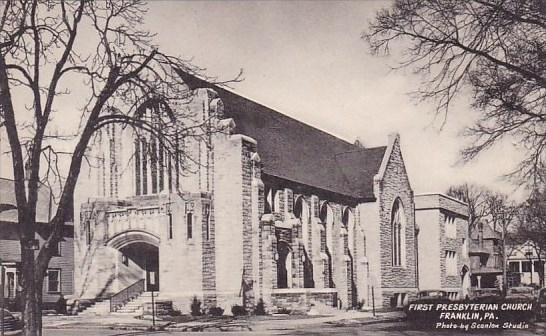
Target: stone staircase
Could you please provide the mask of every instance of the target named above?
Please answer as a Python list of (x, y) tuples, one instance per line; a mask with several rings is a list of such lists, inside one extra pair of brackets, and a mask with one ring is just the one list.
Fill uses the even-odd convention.
[[(128, 315), (135, 316), (142, 315), (144, 311), (144, 306), (147, 305), (151, 306), (151, 292), (144, 292), (139, 295), (118, 309), (114, 312), (110, 312), (110, 299), (99, 299), (89, 306), (84, 310), (78, 314), (82, 316), (101, 315)], [(158, 300), (159, 293), (155, 292), (154, 295), (154, 300)], [(157, 308), (161, 303), (157, 302), (156, 303), (156, 309), (161, 310), (161, 308)]]
[[(136, 315), (142, 315), (143, 311), (143, 307), (147, 302), (151, 303), (151, 292), (143, 292), (142, 294), (130, 301), (120, 308), (116, 310), (113, 314)], [(154, 300), (158, 295), (160, 293), (154, 293)]]
[(96, 301), (88, 306), (78, 313), (78, 315), (82, 316), (97, 315), (106, 315), (110, 313), (110, 301), (107, 299), (97, 299)]

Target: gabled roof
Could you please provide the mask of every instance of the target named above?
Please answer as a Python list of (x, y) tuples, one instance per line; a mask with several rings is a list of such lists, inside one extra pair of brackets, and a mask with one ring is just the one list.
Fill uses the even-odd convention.
[(249, 136), (257, 141), (258, 152), (262, 160), (264, 173), (270, 175), (358, 199), (373, 199), (373, 177), (379, 170), (387, 147), (362, 148), (334, 136), (218, 86), (181, 71), (181, 77), (191, 89), (204, 88), (210, 88), (217, 92), (224, 105), (224, 118), (232, 118), (236, 123), (235, 133)]
[[(0, 222), (18, 222), (18, 215), (16, 207), (17, 204), (14, 189), (14, 181), (9, 179), (0, 178), (0, 204), (2, 204), (4, 209), (0, 210)], [(36, 210), (36, 221), (40, 223), (45, 223), (49, 222), (49, 218), (55, 209), (52, 201), (50, 189), (43, 185), (39, 187), (38, 194), (38, 198)], [(9, 208), (12, 209), (5, 210)]]

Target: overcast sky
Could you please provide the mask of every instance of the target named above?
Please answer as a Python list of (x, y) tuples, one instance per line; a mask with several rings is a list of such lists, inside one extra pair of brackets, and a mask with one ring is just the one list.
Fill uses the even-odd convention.
[(194, 64), (207, 68), (207, 75), (217, 76), (223, 80), (233, 78), (242, 67), (245, 81), (232, 85), (234, 91), (274, 109), (352, 142), (358, 137), (368, 146), (386, 145), (388, 133), (400, 132), (405, 161), (413, 188), (416, 193), (443, 191), (450, 185), (466, 181), (480, 183), (511, 193), (515, 188), (500, 178), (514, 167), (515, 160), (513, 146), (508, 143), (480, 157), (477, 161), (464, 165), (458, 164), (458, 153), (465, 140), (458, 135), (477, 115), (469, 109), (469, 99), (462, 99), (451, 112), (444, 127), (440, 130), (441, 120), (435, 119), (433, 106), (426, 104), (418, 104), (406, 94), (419, 85), (419, 78), (409, 72), (391, 71), (397, 60), (393, 57), (378, 57), (370, 55), (361, 34), (377, 9), (389, 4), (382, 1), (356, 1), (342, 2), (316, 1), (294, 2), (178, 1), (151, 1), (146, 26), (157, 34), (157, 44), (165, 51), (193, 59)]
[(470, 164), (460, 164), (458, 154), (466, 140), (458, 134), (476, 118), (477, 113), (469, 108), (470, 99), (464, 96), (451, 111), (443, 128), (439, 130), (444, 118), (435, 118), (432, 104), (418, 104), (407, 94), (419, 85), (419, 78), (410, 71), (392, 71), (390, 67), (398, 65), (396, 57), (377, 57), (369, 54), (367, 45), (361, 35), (378, 8), (389, 5), (389, 1), (306, 1), (302, 2), (246, 1), (163, 1), (149, 1), (150, 8), (145, 24), (150, 31), (157, 33), (155, 40), (162, 51), (190, 59), (196, 65), (207, 68), (207, 75), (216, 76), (221, 80), (233, 79), (243, 68), (245, 81), (231, 85), (235, 92), (351, 142), (358, 138), (368, 147), (386, 145), (389, 133), (398, 132), (401, 136), (403, 154), (412, 186), (416, 193), (443, 192), (451, 185), (467, 182), (477, 183), (511, 194), (516, 188), (500, 177), (514, 169), (518, 157), (510, 141), (486, 153)]

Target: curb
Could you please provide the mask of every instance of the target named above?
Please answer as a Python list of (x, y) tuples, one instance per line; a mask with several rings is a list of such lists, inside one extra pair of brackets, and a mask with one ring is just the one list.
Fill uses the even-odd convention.
[[(360, 321), (356, 319), (352, 320), (353, 319), (348, 319), (336, 321), (325, 322), (326, 324), (337, 325), (335, 324), (344, 325), (371, 325), (384, 323), (399, 322), (405, 321), (407, 319), (404, 317), (387, 317), (383, 318), (379, 317), (377, 318), (371, 318)], [(345, 322), (348, 321), (352, 321), (348, 323)]]

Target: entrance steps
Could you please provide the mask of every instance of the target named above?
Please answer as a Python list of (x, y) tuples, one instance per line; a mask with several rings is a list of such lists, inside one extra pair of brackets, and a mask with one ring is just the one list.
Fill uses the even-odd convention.
[[(134, 315), (142, 315), (143, 311), (143, 306), (147, 303), (151, 303), (151, 292), (144, 292), (134, 299), (130, 301), (120, 308), (116, 310), (115, 314)], [(154, 292), (154, 299), (157, 299), (159, 293)]]
[[(78, 315), (83, 316), (108, 315), (114, 315), (137, 316), (145, 314), (144, 307), (147, 306), (150, 310), (152, 299), (151, 292), (144, 292), (139, 295), (118, 309), (114, 312), (110, 312), (110, 299), (98, 299), (92, 304), (79, 313)], [(154, 292), (154, 299), (156, 306), (156, 314), (164, 313), (170, 313), (172, 309), (172, 305), (167, 305), (163, 302), (158, 301), (160, 296), (158, 292)]]
[(97, 299), (95, 302), (90, 305), (80, 312), (77, 314), (81, 316), (98, 315), (106, 315), (110, 313), (110, 301), (107, 299)]

